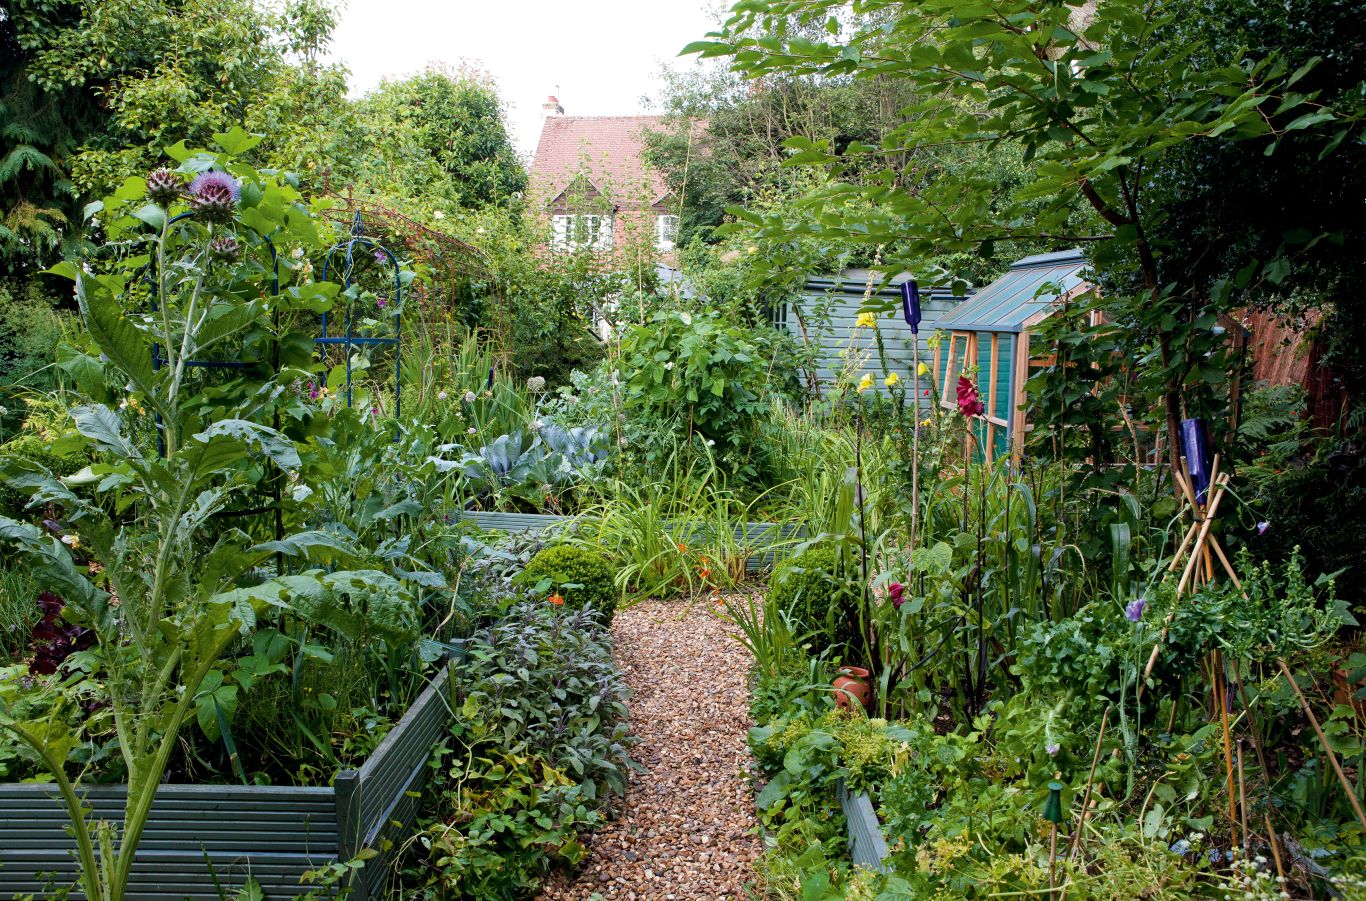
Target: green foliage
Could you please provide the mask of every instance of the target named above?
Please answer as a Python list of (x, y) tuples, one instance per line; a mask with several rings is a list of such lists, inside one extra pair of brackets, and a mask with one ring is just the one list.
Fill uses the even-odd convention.
[(857, 609), (861, 599), (856, 577), (841, 560), (832, 546), (817, 546), (793, 557), (775, 570), (770, 591), (771, 602), (775, 609), (785, 612), (798, 639), (812, 641), (817, 652), (829, 651), (845, 656), (857, 653), (860, 646)]
[(619, 594), (615, 585), (615, 572), (602, 554), (593, 549), (574, 544), (564, 543), (545, 548), (533, 557), (516, 581), (541, 593), (548, 591), (562, 596), (565, 608), (574, 609), (588, 608), (596, 612), (605, 626), (610, 624), (614, 614)]
[(416, 840), (431, 866), (408, 874), (419, 886), (414, 897), (516, 899), (533, 892), (552, 863), (578, 864), (586, 855), (579, 833), (600, 824), (611, 797), (625, 795), (631, 741), (625, 728), (626, 690), (597, 615), (588, 609), (568, 610), (535, 600), (513, 608), (502, 622), (476, 635), (468, 644), (468, 661), (455, 676), (465, 699), (458, 709), (447, 750), (437, 755), (435, 782), (428, 795), (440, 800), (423, 808), (427, 820)]
[[(76, 473), (90, 462), (89, 456), (78, 451), (60, 454), (55, 452), (51, 442), (35, 434), (24, 434), (0, 447), (0, 468), (21, 466), (46, 472), (57, 477), (65, 477)], [(14, 518), (23, 518), (27, 516), (25, 509), (30, 499), (30, 493), (6, 483), (0, 483), (0, 514)]]
[[(753, 440), (760, 415), (767, 413), (772, 395), (783, 394), (796, 374), (775, 371), (770, 364), (780, 342), (778, 332), (749, 330), (728, 323), (715, 313), (658, 312), (645, 324), (632, 327), (623, 339), (618, 364), (626, 376), (625, 407), (628, 418), (637, 416), (662, 427), (664, 434), (713, 447), (718, 458), (738, 479), (755, 481), (768, 462), (754, 454), (763, 450)], [(668, 450), (659, 441), (639, 452), (651, 463), (661, 463)]]
[[(1035, 0), (1012, 0), (1003, 7), (953, 0), (911, 7), (889, 0), (861, 4), (856, 17), (845, 17), (839, 0), (738, 3), (721, 29), (685, 50), (729, 60), (733, 70), (751, 79), (811, 77), (895, 82), (916, 100), (899, 110), (906, 122), (877, 145), (792, 138), (787, 165), (816, 167), (832, 176), (827, 185), (806, 194), (803, 220), (775, 211), (736, 210), (738, 229), (770, 243), (771, 266), (785, 268), (784, 240), (799, 237), (884, 248), (882, 264), (893, 271), (929, 272), (946, 254), (993, 253), (999, 243), (1045, 240), (1064, 246), (1085, 240), (1100, 270), (1133, 260), (1135, 290), (1107, 291), (1091, 304), (1107, 314), (1097, 329), (1123, 325), (1124, 359), (1141, 360), (1127, 394), (1135, 410), (1157, 410), (1150, 423), (1167, 431), (1167, 450), (1174, 467), (1178, 419), (1219, 401), (1218, 392), (1197, 389), (1210, 378), (1226, 382), (1228, 358), (1204, 356), (1222, 344), (1211, 335), (1218, 306), (1205, 303), (1180, 271), (1164, 272), (1156, 263), (1167, 243), (1149, 227), (1161, 208), (1151, 206), (1149, 170), (1183, 147), (1245, 145), (1248, 151), (1273, 155), (1287, 139), (1300, 140), (1329, 156), (1362, 127), (1358, 108), (1322, 109), (1294, 86), (1304, 74), (1276, 55), (1246, 60), (1233, 42), (1205, 62), (1198, 36), (1171, 43), (1169, 30), (1181, 26), (1176, 8), (1133, 0), (1111, 0), (1092, 9)], [(941, 147), (974, 144), (1016, 147), (1024, 171), (1006, 193), (976, 166), (938, 168)], [(1090, 355), (1058, 362), (1089, 374)], [(870, 159), (883, 164), (872, 176), (854, 177)], [(1049, 415), (1067, 405), (1046, 401), (1037, 407)], [(1215, 303), (1227, 301), (1232, 282), (1221, 289)], [(1099, 362), (1112, 352), (1102, 347), (1093, 357)]]
[[(259, 140), (238, 128), (216, 135), (222, 152), (171, 147), (183, 173), (229, 170), (240, 191), (211, 214), (201, 211), (171, 222), (187, 206), (178, 199), (167, 209), (148, 202), (145, 180), (132, 177), (99, 205), (108, 236), (139, 252), (84, 267), (63, 264), (53, 273), (73, 278), (89, 345), (68, 350), (62, 363), (75, 384), (69, 417), (74, 433), (53, 450), (94, 454), (98, 462), (63, 481), (30, 459), (11, 460), (5, 468), (8, 484), (30, 495), (34, 504), (60, 507), (61, 538), (26, 522), (0, 516), (0, 540), (28, 561), (36, 584), (65, 598), (64, 618), (94, 631), (98, 642), (85, 659), (118, 731), (117, 749), (129, 788), (117, 847), (108, 842), (108, 823), (91, 823), (66, 770), (74, 735), (60, 718), (30, 718), (23, 699), (0, 706), (0, 727), (55, 779), (71, 817), (85, 894), (117, 901), (125, 897), (131, 867), (156, 794), (187, 721), (194, 716), (206, 732), (223, 731), (221, 713), (238, 699), (224, 675), (224, 657), (275, 609), (328, 617), (345, 629), (383, 610), (372, 622), (416, 628), (411, 598), (392, 575), (367, 568), (268, 572), (266, 562), (286, 549), (337, 545), (310, 532), (259, 543), (251, 521), (223, 528), (217, 520), (301, 472), (299, 445), (276, 424), (302, 417), (298, 396), (287, 387), (312, 373), (312, 342), (288, 332), (296, 314), (324, 308), (337, 291), (283, 264), (279, 294), (266, 296), (272, 249), (286, 259), (319, 252), (327, 244), (305, 200), (287, 180), (246, 166), (234, 154)], [(251, 366), (222, 373), (188, 366), (229, 349)], [(155, 260), (156, 315), (145, 315), (147, 264)], [(235, 253), (212, 252), (214, 240), (232, 235)], [(307, 499), (314, 490), (302, 484), (290, 496)], [(34, 683), (39, 696), (54, 686)]]
[(356, 117), (374, 138), (368, 153), (357, 162), (356, 181), (373, 193), (398, 200), (421, 198), (422, 205), (473, 210), (489, 205), (506, 206), (526, 187), (526, 175), (513, 149), (504, 121), (506, 113), (490, 79), (467, 68), (455, 71), (434, 67), (401, 81), (386, 81), (359, 102)]
[(0, 373), (0, 397), (17, 388), (42, 390), (53, 386), (56, 382), (54, 350), (71, 329), (70, 315), (58, 309), (56, 300), (33, 283), (21, 286), (0, 283)]

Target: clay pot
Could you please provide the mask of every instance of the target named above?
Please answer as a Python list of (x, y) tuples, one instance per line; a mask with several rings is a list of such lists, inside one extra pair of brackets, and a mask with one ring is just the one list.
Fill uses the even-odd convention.
[(865, 712), (871, 709), (872, 699), (872, 690), (867, 680), (871, 677), (870, 671), (864, 668), (855, 666), (845, 666), (840, 668), (832, 684), (835, 689), (835, 699), (838, 706), (842, 708), (850, 707), (851, 699), (857, 700)]

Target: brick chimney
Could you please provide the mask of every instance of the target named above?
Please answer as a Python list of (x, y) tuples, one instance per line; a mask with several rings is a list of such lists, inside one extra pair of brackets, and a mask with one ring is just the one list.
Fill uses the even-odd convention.
[(542, 104), (543, 116), (560, 116), (564, 115), (564, 109), (560, 104), (556, 96), (552, 95), (547, 97), (547, 102)]

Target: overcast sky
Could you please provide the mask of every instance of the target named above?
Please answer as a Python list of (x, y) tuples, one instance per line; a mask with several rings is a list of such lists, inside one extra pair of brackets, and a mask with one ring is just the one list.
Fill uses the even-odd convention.
[(402, 77), (422, 70), (430, 63), (475, 63), (492, 75), (509, 109), (509, 121), (516, 148), (529, 159), (535, 147), (546, 97), (557, 92), (567, 115), (619, 115), (652, 112), (643, 98), (657, 95), (662, 64), (692, 65), (692, 59), (676, 60), (679, 49), (714, 28), (716, 0), (410, 0), (346, 0), (335, 36), (332, 56), (350, 66), (353, 94), (365, 93), (386, 77)]

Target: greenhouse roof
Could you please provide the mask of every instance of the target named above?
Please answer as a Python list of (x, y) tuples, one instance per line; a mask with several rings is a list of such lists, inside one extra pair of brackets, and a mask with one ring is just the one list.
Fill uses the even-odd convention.
[(953, 331), (1020, 332), (1032, 317), (1043, 311), (1060, 297), (1071, 292), (1085, 281), (1080, 274), (1087, 264), (1078, 249), (1030, 256), (1017, 261), (1007, 273), (943, 316), (936, 325), (940, 328)]

